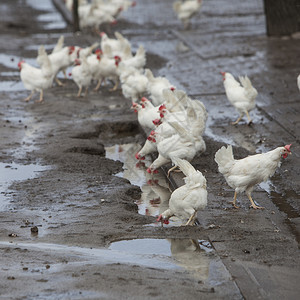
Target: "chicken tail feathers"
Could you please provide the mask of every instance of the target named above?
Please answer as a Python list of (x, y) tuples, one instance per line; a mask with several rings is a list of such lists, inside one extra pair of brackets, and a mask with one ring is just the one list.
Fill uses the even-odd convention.
[(57, 43), (53, 49), (52, 52), (52, 54), (57, 52), (61, 50), (63, 48), (64, 42), (64, 37), (65, 36), (61, 35), (57, 42)]
[(184, 174), (186, 176), (188, 176), (196, 172), (195, 168), (190, 164), (187, 160), (181, 159), (177, 157), (175, 158), (174, 156), (173, 161), (175, 165), (177, 165)]
[(227, 164), (234, 161), (233, 153), (231, 144), (227, 148), (224, 146), (223, 146), (216, 152), (215, 156), (215, 160), (218, 165), (219, 169), (219, 170), (222, 174), (222, 171)]
[(45, 49), (43, 45), (41, 45), (38, 50), (38, 55), (37, 60), (44, 74), (44, 75), (48, 76), (52, 74), (52, 68), (51, 63), (49, 59)]
[(239, 79), (242, 85), (245, 89), (247, 97), (252, 100), (255, 100), (258, 94), (256, 89), (253, 86), (250, 80), (247, 76), (240, 76)]
[(154, 79), (154, 77), (152, 71), (149, 69), (145, 69), (145, 75), (149, 81), (153, 81)]

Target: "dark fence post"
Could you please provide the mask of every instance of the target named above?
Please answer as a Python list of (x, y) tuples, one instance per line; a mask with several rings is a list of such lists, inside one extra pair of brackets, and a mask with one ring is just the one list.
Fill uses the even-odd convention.
[(289, 35), (296, 32), (300, 31), (300, 0), (264, 0), (264, 6), (265, 10), (266, 20), (267, 36), (276, 36)]
[(73, 31), (76, 32), (80, 31), (79, 21), (78, 8), (78, 0), (74, 0), (73, 3)]

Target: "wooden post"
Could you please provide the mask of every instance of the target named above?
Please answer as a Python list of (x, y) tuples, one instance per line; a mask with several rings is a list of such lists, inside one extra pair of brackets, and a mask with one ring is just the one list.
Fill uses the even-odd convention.
[(266, 22), (267, 34), (269, 36), (278, 36), (289, 35), (296, 32), (300, 31), (300, 0), (264, 0), (264, 6), (266, 18)]
[(80, 31), (79, 19), (78, 10), (78, 0), (73, 0), (73, 31), (76, 32)]

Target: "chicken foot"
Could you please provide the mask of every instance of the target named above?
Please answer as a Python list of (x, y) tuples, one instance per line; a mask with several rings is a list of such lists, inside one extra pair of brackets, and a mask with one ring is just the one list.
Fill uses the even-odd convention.
[(29, 102), (34, 94), (34, 91), (31, 91), (31, 94), (23, 100), (27, 102), (28, 102), (28, 100)]
[(232, 125), (235, 125), (239, 123), (243, 117), (244, 115), (244, 113), (240, 115), (238, 119), (234, 122), (232, 122)]
[(258, 206), (255, 204), (252, 198), (250, 193), (246, 195), (248, 196), (248, 197), (251, 203), (250, 209), (252, 206), (252, 208), (257, 209), (264, 209), (264, 207)]
[(234, 197), (233, 201), (232, 201), (228, 203), (232, 203), (233, 207), (237, 209), (238, 209), (240, 208), (236, 205), (237, 193), (235, 190)]
[(117, 80), (113, 88), (109, 89), (110, 92), (115, 91), (116, 91), (119, 85), (119, 80)]
[(65, 84), (60, 81), (56, 76), (55, 79), (55, 80), (58, 85), (62, 87), (63, 86), (65, 86)]

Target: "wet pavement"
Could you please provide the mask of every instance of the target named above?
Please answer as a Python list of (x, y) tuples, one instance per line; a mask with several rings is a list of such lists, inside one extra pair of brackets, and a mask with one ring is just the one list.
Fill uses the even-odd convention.
[[(182, 175), (174, 174), (168, 182), (163, 170), (151, 177), (145, 170), (151, 163), (151, 157), (140, 163), (133, 156), (145, 141), (145, 134), (139, 127), (128, 100), (124, 99), (120, 90), (110, 94), (104, 87), (98, 94), (90, 92), (87, 99), (76, 99), (76, 85), (69, 80), (63, 89), (56, 86), (45, 92), (45, 103), (22, 102), (28, 93), (20, 82), (17, 63), (21, 58), (35, 65), (36, 52), (40, 44), (51, 50), (62, 33), (65, 37), (65, 44), (87, 46), (97, 41), (98, 37), (89, 32), (74, 36), (71, 29), (50, 1), (2, 1), (0, 9), (7, 12), (2, 20), (0, 61), (1, 121), (0, 183), (1, 253), (0, 299), (162, 299), (170, 295), (174, 299), (297, 299), (299, 292), (300, 191), (299, 172), (299, 94), (296, 81), (300, 68), (298, 59), (300, 40), (290, 37), (266, 38), (262, 1), (241, 2), (236, 0), (225, 6), (217, 0), (205, 1), (199, 16), (192, 20), (191, 28), (186, 32), (174, 16), (171, 1), (138, 1), (138, 5), (124, 13), (116, 26), (110, 29), (120, 31), (131, 43), (135, 51), (141, 43), (147, 51), (147, 65), (156, 76), (164, 75), (178, 88), (185, 90), (192, 98), (201, 100), (207, 108), (209, 116), (204, 138), (207, 144), (207, 151), (193, 160), (193, 165), (204, 173), (208, 183), (208, 208), (198, 213), (200, 226), (189, 228), (179, 227), (181, 221), (174, 219), (164, 228), (155, 222), (155, 216), (165, 210), (172, 190), (182, 184)], [(292, 155), (282, 165), (271, 180), (257, 187), (253, 193), (254, 199), (267, 208), (263, 211), (250, 211), (245, 194), (239, 197), (240, 210), (233, 210), (228, 203), (233, 198), (233, 192), (218, 173), (213, 157), (218, 148), (227, 143), (234, 145), (234, 153), (239, 157), (272, 149), (280, 145), (292, 143)], [(257, 108), (250, 113), (254, 123), (249, 127), (244, 119), (237, 127), (230, 124), (238, 115), (226, 99), (220, 71), (227, 71), (237, 75), (247, 74), (258, 91)], [(36, 225), (38, 234), (31, 230)]]

